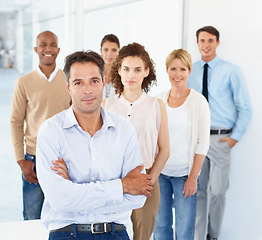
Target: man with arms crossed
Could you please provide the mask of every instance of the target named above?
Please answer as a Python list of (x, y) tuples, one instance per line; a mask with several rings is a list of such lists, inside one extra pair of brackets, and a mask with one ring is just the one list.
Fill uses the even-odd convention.
[(104, 62), (100, 55), (91, 51), (86, 52), (76, 52), (66, 57), (64, 70), (67, 80), (67, 87), (72, 99), (72, 106), (66, 110), (45, 121), (39, 130), (37, 146), (37, 169), (39, 181), (45, 195), (45, 199), (41, 218), (50, 232), (49, 239), (103, 239), (129, 239), (125, 227), (132, 209), (142, 207), (152, 188), (152, 181), (150, 176), (140, 172), (143, 170), (142, 161), (135, 131), (130, 123), (121, 117), (107, 112), (101, 106), (105, 82), (103, 78), (104, 74)]
[(13, 145), (17, 162), (22, 170), (23, 192), (23, 215), (25, 220), (39, 219), (41, 212), (44, 197), (41, 189), (38, 183), (37, 176), (35, 172), (35, 157), (37, 132), (43, 121), (57, 113), (66, 109), (70, 106), (70, 96), (66, 88), (64, 72), (56, 66), (56, 59), (60, 49), (58, 46), (58, 39), (56, 35), (49, 31), (45, 31), (37, 35), (35, 51), (38, 55), (39, 59), (39, 66), (35, 70), (20, 77), (17, 81), (14, 89), (11, 119), (11, 130)]
[[(230, 151), (240, 139), (244, 133), (247, 127), (251, 117), (251, 108), (246, 87), (239, 70), (236, 66), (219, 58), (216, 54), (216, 49), (219, 45), (219, 32), (213, 26), (206, 26), (196, 31), (197, 42), (201, 56), (201, 60), (193, 64), (192, 71), (188, 81), (188, 86), (202, 93), (208, 99), (211, 114), (210, 147), (206, 158), (202, 168), (199, 181), (200, 187), (198, 194), (195, 239), (200, 240), (210, 239), (214, 240), (218, 239), (221, 228), (225, 205), (225, 197), (229, 184), (230, 160)], [(207, 85), (204, 83), (206, 78)]]

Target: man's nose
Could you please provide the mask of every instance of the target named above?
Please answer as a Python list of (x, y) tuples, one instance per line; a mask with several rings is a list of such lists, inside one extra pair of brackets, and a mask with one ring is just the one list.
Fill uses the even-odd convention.
[(205, 47), (203, 48), (208, 48), (209, 47), (209, 43), (208, 42), (204, 42), (203, 46)]
[(45, 51), (52, 51), (52, 47), (48, 45), (45, 47)]
[(84, 94), (88, 94), (92, 93), (90, 85), (87, 83), (84, 85)]

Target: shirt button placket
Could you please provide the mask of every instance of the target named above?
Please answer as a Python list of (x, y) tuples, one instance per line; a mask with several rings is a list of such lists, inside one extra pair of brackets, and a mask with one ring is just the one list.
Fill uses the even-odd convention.
[(131, 116), (131, 112), (133, 104), (131, 103), (130, 102), (129, 109), (127, 116), (129, 119)]
[[(95, 153), (95, 149), (93, 137), (92, 137), (90, 141), (90, 150), (92, 165), (95, 166), (96, 166), (95, 160), (96, 162)], [(95, 180), (95, 174), (94, 176), (95, 172), (95, 167), (91, 172), (91, 181), (94, 182)]]

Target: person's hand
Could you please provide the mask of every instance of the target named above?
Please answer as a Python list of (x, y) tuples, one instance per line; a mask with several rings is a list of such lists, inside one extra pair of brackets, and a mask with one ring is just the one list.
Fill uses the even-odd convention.
[(125, 177), (121, 179), (123, 187), (123, 193), (127, 193), (133, 195), (144, 195), (148, 197), (152, 196), (151, 195), (152, 187), (153, 183), (152, 180), (152, 176), (142, 173), (141, 172), (145, 166), (141, 165), (137, 167), (129, 172)]
[(230, 137), (226, 137), (219, 140), (219, 142), (221, 142), (225, 141), (231, 149), (233, 148), (238, 141)]
[(183, 192), (184, 196), (184, 198), (192, 196), (195, 194), (196, 194), (197, 190), (197, 179), (195, 179), (188, 177), (188, 178), (185, 183), (184, 186)]
[(50, 167), (52, 168), (51, 169), (57, 172), (57, 174), (64, 178), (65, 179), (70, 180), (68, 173), (67, 165), (66, 164), (62, 158), (60, 157), (58, 157), (58, 160), (54, 160), (51, 162), (55, 165)]
[(27, 181), (30, 183), (32, 183), (37, 184), (38, 182), (37, 177), (33, 169), (34, 169), (34, 162), (23, 159), (17, 162), (19, 165), (21, 169), (25, 179)]

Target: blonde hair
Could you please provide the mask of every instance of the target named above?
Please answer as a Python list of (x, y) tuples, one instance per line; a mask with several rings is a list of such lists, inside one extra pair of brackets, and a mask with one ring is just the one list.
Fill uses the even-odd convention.
[(192, 69), (192, 61), (191, 56), (186, 50), (180, 49), (176, 49), (178, 50), (174, 50), (167, 56), (166, 61), (166, 67), (169, 67), (173, 61), (173, 60), (178, 59), (180, 59), (186, 67), (190, 70)]

